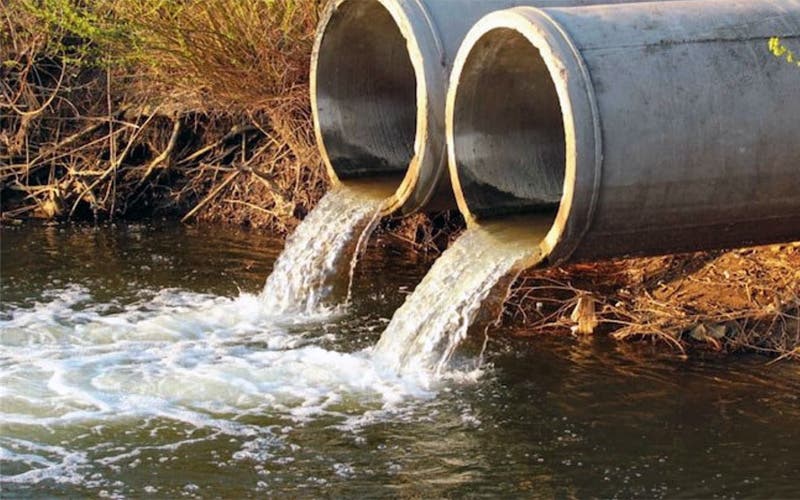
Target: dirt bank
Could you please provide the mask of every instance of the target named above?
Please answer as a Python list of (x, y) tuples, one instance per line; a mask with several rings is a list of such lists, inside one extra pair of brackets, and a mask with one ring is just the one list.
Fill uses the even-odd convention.
[(685, 352), (693, 347), (723, 352), (756, 352), (786, 359), (800, 359), (800, 244), (794, 243), (721, 252), (697, 253), (662, 257), (631, 259), (529, 272), (517, 282), (508, 303), (503, 320), (507, 323), (522, 325), (517, 331), (520, 336), (568, 332), (573, 335), (608, 334), (619, 340), (649, 340)]

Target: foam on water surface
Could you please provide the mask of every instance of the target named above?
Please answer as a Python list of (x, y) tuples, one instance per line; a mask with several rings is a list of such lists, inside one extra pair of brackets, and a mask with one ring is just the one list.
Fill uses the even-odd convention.
[(262, 426), (246, 424), (248, 416), (262, 418), (269, 415), (295, 425), (321, 418), (333, 418), (342, 425), (359, 425), (359, 419), (387, 418), (410, 402), (434, 397), (436, 383), (417, 377), (401, 377), (379, 366), (369, 351), (339, 352), (330, 348), (333, 335), (319, 330), (321, 322), (332, 321), (332, 316), (275, 315), (263, 306), (263, 296), (243, 294), (233, 299), (177, 290), (160, 291), (151, 298), (122, 306), (123, 312), (106, 313), (107, 304), (92, 304), (90, 291), (77, 285), (47, 293), (58, 298), (28, 307), (6, 307), (6, 319), (0, 322), (0, 426), (5, 430), (0, 438), (1, 481), (28, 484), (47, 479), (73, 482), (86, 453), (65, 446), (43, 445), (37, 437), (50, 434), (69, 436), (80, 429), (130, 425), (155, 420), (232, 436), (257, 436), (263, 434)]
[[(311, 315), (270, 311), (258, 291), (279, 243), (258, 246), (259, 234), (178, 227), (168, 230), (142, 228), (33, 226), (3, 229), (0, 323), (0, 476), (1, 497), (200, 498), (270, 496), (306, 497), (463, 496), (759, 496), (791, 497), (796, 488), (799, 375), (794, 365), (747, 357), (686, 359), (596, 339), (581, 343), (549, 336), (531, 344), (501, 333), (487, 347), (493, 366), (465, 373), (452, 366), (471, 366), (480, 341), (454, 353), (450, 366), (439, 364), (459, 329), (432, 329), (408, 307), (385, 335), (415, 332), (398, 352), (373, 349), (401, 297), (397, 290), (417, 284), (424, 269), (393, 250), (378, 246), (358, 270), (353, 303), (348, 309)], [(454, 245), (463, 256), (433, 270), (447, 286), (436, 293), (421, 284), (409, 299), (433, 322), (443, 319), (427, 311), (438, 304), (451, 320), (439, 324), (460, 326), (473, 315), (451, 313), (450, 307), (467, 312), (500, 272), (483, 268), (493, 251), (478, 253), (478, 244), (508, 240), (501, 230), (490, 235), (472, 235)], [(505, 278), (486, 297), (490, 303), (502, 295)], [(398, 369), (394, 359), (421, 370)], [(485, 288), (467, 290), (467, 281)], [(421, 328), (397, 328), (419, 322)], [(237, 285), (255, 294), (238, 293)], [(616, 439), (634, 434), (642, 439)]]
[(422, 394), (409, 380), (382, 373), (372, 363), (368, 352), (340, 353), (319, 346), (332, 335), (312, 332), (315, 322), (330, 320), (330, 316), (304, 317), (272, 314), (262, 306), (260, 296), (245, 294), (233, 299), (181, 291), (162, 291), (152, 299), (127, 305), (124, 312), (103, 315), (101, 306), (78, 307), (90, 297), (84, 288), (73, 286), (60, 291), (60, 298), (50, 303), (40, 303), (29, 309), (10, 309), (10, 319), (0, 322), (2, 372), (0, 379), (3, 423), (55, 425), (74, 419), (106, 419), (192, 408), (222, 413), (262, 407), (279, 407), (302, 416), (335, 404), (338, 390), (363, 394), (382, 404), (390, 404), (409, 394)]
[(322, 346), (331, 339), (317, 327), (336, 318), (349, 300), (349, 288), (358, 255), (378, 219), (385, 193), (369, 189), (338, 187), (329, 192), (290, 237), (261, 293), (230, 298), (168, 289), (146, 294), (151, 296), (125, 305), (95, 301), (87, 288), (76, 285), (42, 291), (43, 299), (30, 307), (6, 306), (0, 321), (0, 425), (5, 430), (0, 439), (0, 460), (3, 464), (2, 482), (29, 484), (45, 480), (75, 482), (84, 479), (76, 471), (86, 463), (86, 452), (38, 443), (42, 433), (73, 433), (75, 429), (159, 420), (230, 435), (259, 435), (262, 431), (239, 421), (249, 415), (276, 415), (297, 423), (329, 414), (349, 419), (367, 411), (388, 411), (407, 398), (430, 397), (429, 383), (381, 372), (366, 352), (338, 352)]

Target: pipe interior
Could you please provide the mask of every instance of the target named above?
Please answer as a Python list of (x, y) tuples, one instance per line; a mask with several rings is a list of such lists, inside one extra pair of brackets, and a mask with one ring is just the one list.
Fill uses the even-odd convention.
[(388, 10), (376, 0), (350, 0), (339, 5), (326, 27), (319, 51), (317, 65), (317, 112), (323, 140), (331, 164), (340, 181), (377, 177), (395, 179), (398, 187), (414, 155), (417, 113), (416, 77), (407, 46), (407, 42)]
[(539, 50), (517, 30), (500, 28), (488, 32), (474, 45), (465, 63), (457, 85), (453, 121), (453, 138), (458, 176), (462, 194), (472, 216), (477, 219), (529, 213), (546, 214), (554, 221), (563, 192), (566, 150), (562, 112), (554, 84)]

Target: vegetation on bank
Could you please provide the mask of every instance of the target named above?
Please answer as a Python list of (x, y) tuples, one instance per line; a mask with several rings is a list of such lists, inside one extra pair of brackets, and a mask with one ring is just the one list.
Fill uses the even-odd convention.
[(795, 65), (800, 68), (800, 56), (796, 55), (795, 52), (786, 46), (779, 37), (772, 37), (768, 43), (768, 47), (771, 53), (776, 57), (785, 61), (786, 63)]
[[(291, 231), (328, 187), (314, 146), (308, 99), (308, 62), (320, 5), (314, 0), (18, 0), (4, 3), (0, 36), (0, 182), (3, 224), (31, 217), (108, 219), (145, 217), (162, 214), (251, 225), (285, 234)], [(619, 339), (650, 337), (684, 351), (692, 343), (727, 351), (747, 350), (800, 359), (800, 249), (796, 244), (763, 248), (611, 262), (526, 273), (516, 284), (503, 319), (523, 336), (547, 332), (608, 333)], [(425, 252), (443, 248), (461, 225), (458, 218), (446, 214), (430, 219), (424, 216), (384, 222), (381, 233)], [(769, 46), (776, 56), (787, 57), (776, 41)]]
[(570, 331), (573, 335), (608, 334), (619, 340), (649, 340), (669, 346), (683, 353), (698, 347), (718, 352), (755, 352), (783, 359), (800, 359), (800, 242), (728, 251), (707, 252), (659, 257), (630, 259), (527, 272), (517, 282), (508, 301), (503, 320), (508, 326), (525, 325), (514, 329), (521, 336)]
[(281, 232), (288, 232), (325, 191), (327, 181), (317, 159), (309, 123), (307, 88), (308, 61), (318, 9), (316, 0), (192, 0), (184, 2), (161, 0), (18, 0), (4, 8), (1, 40), (0, 163), (2, 167), (2, 213), (4, 221), (33, 216), (49, 218), (93, 217), (103, 219), (168, 213), (252, 223)]

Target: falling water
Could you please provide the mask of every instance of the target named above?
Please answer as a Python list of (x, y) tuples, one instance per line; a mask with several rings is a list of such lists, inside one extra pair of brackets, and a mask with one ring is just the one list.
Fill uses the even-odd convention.
[(384, 196), (377, 190), (368, 191), (340, 186), (327, 193), (287, 241), (286, 245), (265, 285), (262, 295), (269, 311), (274, 314), (290, 314), (313, 315), (329, 311), (331, 298), (350, 285), (342, 277), (352, 275), (352, 269), (360, 251), (378, 219)]
[(503, 284), (506, 291), (520, 269), (536, 257), (535, 250), (546, 232), (547, 222), (525, 217), (520, 220), (488, 223), (470, 228), (438, 259), (424, 279), (396, 312), (375, 348), (374, 355), (379, 363), (396, 372), (408, 374), (428, 373), (438, 377), (444, 372), (456, 348), (464, 339), (487, 299), (493, 293), (503, 293)]

